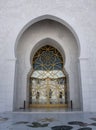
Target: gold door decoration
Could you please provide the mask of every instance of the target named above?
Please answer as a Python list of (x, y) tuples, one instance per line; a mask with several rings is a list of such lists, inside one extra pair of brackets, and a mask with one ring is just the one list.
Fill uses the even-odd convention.
[(63, 59), (61, 55), (57, 49), (51, 46), (47, 45), (38, 50), (34, 56), (33, 61), (33, 71), (31, 75), (30, 79), (29, 100), (29, 105), (33, 107), (52, 107), (58, 107), (67, 106), (67, 92), (66, 77), (63, 70)]

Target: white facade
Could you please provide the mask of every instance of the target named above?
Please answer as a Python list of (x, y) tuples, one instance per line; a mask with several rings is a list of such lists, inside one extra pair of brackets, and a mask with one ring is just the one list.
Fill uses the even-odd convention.
[(30, 62), (34, 53), (42, 46), (46, 44), (52, 45), (58, 49), (64, 57), (65, 61), (65, 65), (64, 67), (68, 75), (69, 79), (69, 89), (68, 87), (69, 95), (69, 100), (73, 100), (73, 107), (81, 109), (84, 111), (92, 111), (90, 112), (96, 111), (96, 84), (95, 80), (96, 76), (96, 53), (95, 48), (96, 48), (95, 44), (96, 38), (96, 0), (77, 0), (79, 1), (73, 0), (69, 1), (63, 0), (33, 0), (29, 1), (25, 0), (15, 1), (10, 0), (4, 1), (6, 0), (1, 0), (0, 3), (0, 111), (12, 111), (13, 109), (17, 109), (23, 106), (23, 102), (24, 100), (28, 101), (28, 94), (27, 81), (28, 73), (30, 72), (31, 64)]

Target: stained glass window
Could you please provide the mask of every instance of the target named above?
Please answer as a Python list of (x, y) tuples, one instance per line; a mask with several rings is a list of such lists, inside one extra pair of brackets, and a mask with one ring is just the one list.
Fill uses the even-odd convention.
[(57, 50), (58, 49), (56, 49), (52, 47), (47, 45), (47, 46), (42, 47), (40, 50), (38, 50), (33, 59), (33, 66), (34, 70), (48, 70), (46, 71), (51, 70), (62, 70), (63, 66), (63, 59), (61, 55)]

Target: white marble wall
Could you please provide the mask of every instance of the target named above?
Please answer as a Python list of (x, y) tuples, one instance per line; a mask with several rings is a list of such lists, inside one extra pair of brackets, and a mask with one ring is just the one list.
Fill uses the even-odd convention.
[(35, 22), (35, 20), (39, 20), (41, 18), (38, 16), (43, 16), (47, 18), (47, 16), (55, 19), (58, 21), (63, 22), (64, 20), (64, 24), (69, 27), (74, 34), (77, 34), (78, 37), (80, 42), (80, 67), (81, 73), (82, 87), (81, 85), (83, 104), (83, 110), (86, 111), (96, 111), (96, 84), (95, 80), (96, 76), (96, 43), (95, 45), (96, 39), (96, 1), (94, 0), (77, 0), (68, 1), (64, 0), (33, 0), (29, 1), (25, 0), (19, 0), (18, 2), (15, 0), (10, 0), (4, 1), (6, 0), (1, 0), (0, 3), (0, 111), (12, 111), (13, 107), (14, 84), (15, 68), (15, 55), (14, 50), (17, 37), (20, 33), (20, 31), (23, 32), (25, 28)]

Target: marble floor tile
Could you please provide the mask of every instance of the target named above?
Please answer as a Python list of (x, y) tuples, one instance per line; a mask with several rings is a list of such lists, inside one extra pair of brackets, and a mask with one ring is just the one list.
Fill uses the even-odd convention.
[(10, 112), (0, 113), (0, 130), (96, 130), (96, 113), (86, 112), (87, 113), (83, 112), (27, 112), (29, 111), (25, 112), (24, 111), (22, 112)]

